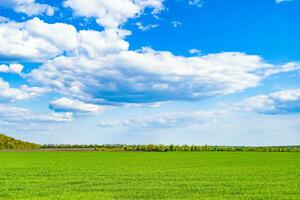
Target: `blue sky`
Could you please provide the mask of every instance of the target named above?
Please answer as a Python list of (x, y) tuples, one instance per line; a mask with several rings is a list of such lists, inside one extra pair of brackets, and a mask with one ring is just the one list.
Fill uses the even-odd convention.
[(7, 0), (0, 2), (0, 132), (22, 139), (40, 143), (121, 143), (132, 144), (141, 143), (172, 144), (251, 145), (292, 145), (299, 144), (300, 116), (300, 0), (258, 0), (241, 1), (235, 0), (124, 0), (109, 1), (99, 0), (88, 1), (72, 0), (57, 1), (43, 0)]

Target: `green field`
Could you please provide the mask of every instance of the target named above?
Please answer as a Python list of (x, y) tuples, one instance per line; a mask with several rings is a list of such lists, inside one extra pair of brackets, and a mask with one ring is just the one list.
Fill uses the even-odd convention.
[(272, 200), (281, 199), (300, 199), (300, 153), (275, 153), (241, 152), (174, 152), (162, 153), (98, 152), (0, 152), (0, 198), (5, 200), (14, 199), (91, 199), (210, 199), (268, 199)]

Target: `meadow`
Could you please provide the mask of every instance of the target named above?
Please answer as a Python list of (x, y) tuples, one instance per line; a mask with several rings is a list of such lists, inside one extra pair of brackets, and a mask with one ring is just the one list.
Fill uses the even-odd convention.
[(227, 199), (256, 199), (268, 199), (272, 200), (281, 199), (293, 200), (300, 199), (300, 153), (276, 152), (161, 152), (0, 152), (0, 199), (6, 200), (15, 199), (34, 199), (38, 200), (49, 199), (103, 199), (107, 200), (112, 199)]

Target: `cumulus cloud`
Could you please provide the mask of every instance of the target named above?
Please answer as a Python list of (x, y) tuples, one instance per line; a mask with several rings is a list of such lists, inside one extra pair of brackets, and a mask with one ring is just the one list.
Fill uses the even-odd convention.
[(112, 1), (102, 0), (92, 0), (88, 1), (76, 0), (67, 0), (64, 2), (64, 6), (70, 8), (74, 11), (75, 16), (91, 17), (96, 18), (97, 23), (109, 29), (113, 28), (113, 29), (117, 28), (124, 23), (129, 19), (139, 16), (143, 12), (145, 8), (151, 8), (153, 11), (153, 13), (157, 13), (163, 9), (163, 0), (116, 0)]
[(0, 58), (5, 59), (5, 58), (20, 59), (38, 61), (44, 61), (63, 54), (68, 54), (68, 56), (80, 55), (84, 55), (88, 57), (104, 56), (105, 54), (117, 53), (123, 50), (128, 50), (129, 44), (124, 39), (126, 36), (131, 34), (130, 31), (116, 29), (112, 30), (106, 30), (101, 32), (92, 30), (82, 30), (77, 32), (74, 26), (62, 23), (48, 24), (37, 18), (20, 23), (12, 22), (0, 24)]
[(291, 89), (289, 90), (285, 90), (265, 95), (259, 95), (248, 98), (237, 104), (237, 108), (240, 109), (248, 111), (252, 111), (264, 114), (284, 114), (299, 113), (300, 111), (300, 89)]
[(54, 13), (54, 9), (52, 6), (45, 4), (36, 3), (36, 1), (34, 0), (0, 0), (0, 6), (2, 6), (7, 7), (12, 9), (16, 12), (24, 13), (29, 16), (38, 15), (44, 13), (50, 16), (52, 16)]
[[(25, 76), (38, 85), (45, 86), (68, 97), (78, 99), (84, 102), (93, 103), (113, 102), (124, 103), (146, 103), (175, 100), (199, 100), (207, 97), (235, 93), (258, 85), (263, 78), (259, 71), (272, 67), (259, 56), (236, 52), (230, 52), (188, 57), (177, 56), (167, 51), (156, 51), (150, 48), (143, 48), (137, 51), (129, 50), (129, 45), (125, 38), (130, 32), (117, 29), (109, 29), (102, 31), (84, 30), (77, 32), (73, 26), (61, 23), (49, 24), (35, 18), (21, 23), (11, 22), (4, 24), (0, 24), (0, 53), (3, 57), (20, 58), (32, 60), (48, 60), (39, 68)], [(138, 5), (148, 5), (146, 1), (140, 1)], [(3, 72), (9, 69), (3, 67)]]
[(87, 30), (84, 30), (80, 31), (78, 36), (79, 40), (78, 48), (76, 48), (73, 52), (74, 55), (82, 55), (87, 57), (93, 59), (97, 57), (102, 57), (111, 54), (120, 52), (128, 49), (129, 48), (129, 44), (123, 38), (128, 35), (130, 34), (130, 32), (122, 30), (107, 30), (100, 32), (91, 30), (85, 31)]
[(37, 18), (36, 18), (23, 22), (19, 23), (11, 21), (7, 23), (0, 24), (0, 58), (9, 58), (18, 59), (35, 60), (39, 61), (48, 59), (62, 54), (66, 51), (70, 51), (74, 49), (78, 44), (78, 35), (76, 30), (73, 26), (61, 23), (57, 23), (51, 24), (46, 23)]
[(1, 64), (0, 67), (0, 72), (5, 73), (10, 73), (21, 74), (24, 67), (23, 65), (19, 64), (13, 64), (7, 65)]
[(23, 85), (19, 88), (12, 88), (9, 83), (4, 81), (0, 78), (0, 101), (5, 101), (3, 102), (10, 101), (15, 101), (26, 100), (31, 99), (37, 97), (46, 92), (46, 89), (45, 89), (38, 87), (29, 87), (25, 85)]
[[(124, 39), (131, 33), (125, 30), (115, 29), (107, 29), (103, 31), (85, 30), (77, 31), (73, 26), (61, 23), (49, 24), (36, 18), (22, 23), (10, 22), (0, 25), (0, 56), (33, 60), (47, 60), (39, 68), (24, 76), (37, 86), (47, 88), (57, 92), (70, 99), (76, 99), (88, 104), (119, 103), (150, 103), (177, 100), (199, 100), (209, 97), (236, 93), (259, 85), (263, 79), (274, 74), (299, 69), (297, 62), (277, 67), (266, 62), (258, 55), (250, 55), (239, 52), (227, 52), (187, 57), (175, 55), (167, 51), (157, 51), (150, 48), (144, 48), (134, 51), (129, 49), (129, 43)], [(14, 90), (15, 95), (20, 90), (11, 88), (6, 84), (6, 91)], [(148, 5), (146, 1), (140, 1), (139, 4)], [(195, 54), (197, 49), (189, 51)], [(29, 98), (16, 98), (20, 100)]]
[(49, 61), (39, 68), (31, 72), (28, 76), (31, 81), (45, 85), (65, 95), (76, 97), (95, 102), (104, 100), (112, 102), (135, 103), (147, 103), (160, 101), (179, 100), (197, 100), (211, 96), (230, 94), (244, 90), (258, 85), (263, 78), (256, 71), (271, 66), (260, 57), (255, 55), (249, 55), (242, 53), (233, 52), (213, 54), (195, 57), (188, 57), (178, 56), (166, 51), (157, 51), (147, 48), (137, 51), (123, 50), (117, 53), (107, 54), (104, 56), (97, 56), (93, 58), (80, 55), (72, 57), (61, 56)]
[(78, 100), (66, 98), (64, 97), (62, 98), (60, 98), (51, 102), (50, 103), (50, 109), (54, 110), (57, 112), (63, 112), (82, 113), (99, 113), (104, 111), (108, 109), (106, 107), (92, 104), (85, 103)]

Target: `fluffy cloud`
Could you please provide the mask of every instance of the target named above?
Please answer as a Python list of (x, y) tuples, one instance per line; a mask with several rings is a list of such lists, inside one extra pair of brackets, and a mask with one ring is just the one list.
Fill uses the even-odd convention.
[(278, 114), (299, 113), (300, 111), (300, 89), (289, 89), (291, 90), (286, 90), (273, 93), (265, 95), (260, 95), (248, 98), (237, 105), (239, 109), (245, 110), (248, 111), (253, 111), (264, 114)]
[[(241, 91), (245, 89), (257, 86), (263, 78), (256, 72), (262, 69), (270, 67), (270, 65), (266, 63), (258, 56), (232, 52), (227, 53), (211, 54), (203, 56), (193, 57), (188, 57), (176, 56), (169, 52), (156, 51), (147, 48), (137, 51), (133, 51), (123, 50), (117, 53), (107, 54), (105, 56), (87, 57), (84, 55), (79, 55), (72, 57), (58, 57), (46, 63), (38, 69), (34, 70), (28, 75), (33, 82), (45, 85), (65, 95), (93, 102), (102, 102), (104, 101), (128, 103), (142, 103), (173, 100), (197, 100), (211, 96), (229, 94)], [(92, 51), (98, 52), (94, 47)]]
[(16, 12), (24, 13), (28, 15), (29, 16), (38, 15), (44, 13), (50, 16), (52, 16), (54, 13), (54, 8), (46, 4), (35, 3), (35, 0), (0, 0), (0, 6), (2, 6), (7, 7), (12, 9)]
[(78, 34), (76, 30), (73, 26), (61, 23), (48, 24), (44, 22), (37, 18), (24, 22), (18, 23), (12, 21), (5, 23), (0, 24), (0, 58), (12, 58), (17, 59), (38, 60), (43, 60), (51, 58), (64, 53), (66, 51), (70, 51), (76, 48), (78, 44)]
[(76, 48), (73, 52), (74, 55), (82, 55), (87, 57), (93, 59), (97, 57), (102, 57), (111, 54), (119, 53), (120, 52), (128, 49), (129, 47), (129, 43), (122, 39), (127, 35), (131, 33), (130, 32), (122, 30), (106, 30), (101, 32), (89, 30), (87, 31), (84, 30), (79, 32), (79, 39), (78, 48)]
[(23, 108), (11, 107), (6, 105), (0, 104), (0, 121), (8, 124), (19, 123), (39, 123), (46, 122), (44, 123), (53, 122), (68, 122), (73, 120), (73, 116), (72, 113), (40, 113), (34, 112), (28, 109)]
[(136, 17), (142, 13), (145, 8), (152, 8), (154, 13), (158, 13), (159, 11), (163, 9), (163, 0), (116, 0), (112, 1), (102, 0), (91, 0), (87, 1), (77, 0), (66, 0), (63, 6), (71, 8), (76, 16), (92, 17), (96, 19), (97, 23), (109, 29), (112, 28), (114, 29), (119, 27), (120, 25), (124, 23), (130, 18)]
[[(167, 51), (156, 51), (150, 48), (144, 48), (134, 51), (129, 49), (129, 45), (125, 38), (131, 32), (118, 29), (107, 29), (103, 31), (83, 30), (77, 32), (73, 26), (61, 23), (49, 24), (35, 18), (22, 23), (10, 22), (0, 25), (0, 56), (33, 60), (49, 60), (43, 63), (41, 67), (24, 76), (33, 83), (60, 93), (70, 99), (76, 99), (88, 104), (119, 103), (150, 103), (162, 101), (183, 100), (199, 100), (212, 96), (232, 94), (259, 85), (263, 79), (277, 73), (286, 72), (299, 69), (298, 63), (290, 63), (281, 67), (276, 67), (266, 62), (259, 56), (236, 52), (228, 52), (187, 57), (175, 55)], [(2, 84), (2, 88), (12, 96), (8, 99), (28, 99), (29, 97), (19, 97), (20, 90), (11, 88), (6, 84)], [(135, 1), (135, 5), (153, 5), (146, 1)]]
[(87, 57), (92, 57), (103, 56), (107, 54), (116, 53), (128, 49), (129, 45), (124, 39), (131, 32), (124, 30), (120, 30), (116, 29), (112, 30), (108, 30), (100, 32), (91, 30), (84, 30), (77, 32), (75, 28), (71, 25), (60, 23), (49, 24), (44, 22), (37, 18), (21, 23), (12, 22), (0, 24), (0, 58), (8, 58), (29, 60), (38, 61), (43, 61), (61, 55), (65, 53), (69, 55), (83, 55)]
[(21, 74), (24, 67), (23, 65), (19, 64), (14, 64), (6, 65), (2, 64), (1, 66), (0, 64), (0, 72), (5, 73), (10, 73)]
[(58, 99), (51, 102), (50, 103), (50, 109), (52, 109), (56, 111), (57, 112), (63, 112), (82, 113), (98, 113), (102, 112), (108, 108), (102, 106), (91, 104), (86, 103), (73, 99), (71, 99), (63, 97), (63, 98)]
[(19, 88), (11, 88), (9, 83), (4, 81), (0, 78), (0, 101), (5, 101), (3, 102), (9, 101), (13, 101), (26, 100), (34, 98), (41, 95), (42, 93), (43, 95), (46, 91), (45, 89), (37, 87), (29, 87), (25, 85), (23, 85)]

